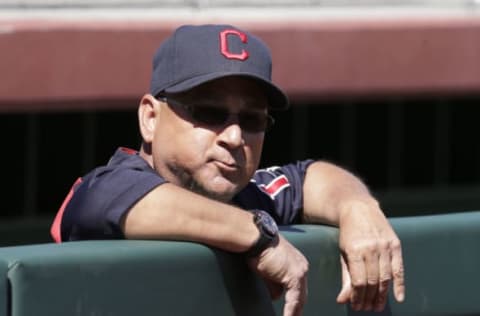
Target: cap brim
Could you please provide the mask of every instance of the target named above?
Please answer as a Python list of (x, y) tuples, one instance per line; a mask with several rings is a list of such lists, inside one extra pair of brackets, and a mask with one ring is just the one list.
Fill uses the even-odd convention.
[[(289, 102), (288, 97), (284, 94), (282, 90), (272, 83), (258, 76), (253, 75), (250, 73), (245, 73), (218, 72), (197, 76), (173, 85), (165, 89), (163, 92), (168, 93), (178, 93), (187, 91), (202, 84), (218, 79), (226, 77), (243, 77), (255, 80), (257, 82), (263, 87), (266, 92), (269, 104), (269, 109), (276, 110), (286, 110), (289, 106)], [(156, 93), (162, 92), (160, 91)]]

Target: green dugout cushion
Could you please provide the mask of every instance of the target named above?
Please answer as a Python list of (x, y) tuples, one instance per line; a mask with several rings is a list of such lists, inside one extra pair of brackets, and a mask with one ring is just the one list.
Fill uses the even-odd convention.
[[(213, 315), (281, 315), (283, 300), (278, 300), (272, 305), (262, 284), (246, 267), (239, 256), (213, 250), (202, 245), (190, 243), (155, 241), (90, 241), (66, 243), (60, 245), (50, 244), (0, 248), (0, 272), (5, 275), (6, 269), (11, 288), (10, 316), (44, 315)], [(406, 273), (407, 296), (403, 304), (396, 303), (391, 295), (386, 310), (382, 313), (361, 313), (351, 311), (347, 306), (337, 305), (335, 299), (341, 287), (337, 229), (325, 226), (300, 225), (282, 228), (282, 234), (300, 249), (310, 261), (309, 296), (303, 315), (400, 315), (405, 316), (480, 315), (480, 295), (478, 290), (480, 261), (480, 212), (443, 215), (397, 218), (390, 219), (402, 241)], [(6, 285), (0, 291), (1, 314), (6, 312)]]
[(0, 277), (1, 275), (0, 282), (0, 316), (4, 316), (8, 315), (8, 281), (7, 279), (8, 265), (7, 263), (1, 260), (1, 257), (0, 260)]
[(480, 283), (480, 212), (454, 214), (416, 217), (397, 218), (391, 221), (402, 240), (405, 260), (407, 294), (406, 301), (402, 304), (390, 304), (394, 315), (480, 315), (480, 291), (477, 287)]
[[(374, 315), (422, 316), (463, 315), (480, 315), (480, 292), (477, 287), (480, 282), (480, 212), (469, 212), (443, 215), (391, 218), (390, 222), (402, 241), (407, 289), (405, 302), (399, 305), (390, 294), (388, 305), (383, 313), (354, 312), (347, 307), (336, 304), (335, 300), (341, 286), (341, 277), (336, 229), (325, 227), (303, 225), (292, 227), (290, 232), (284, 232), (285, 236), (304, 252), (310, 263), (310, 269), (308, 278), (309, 296), (304, 315)], [(275, 303), (276, 312), (280, 315), (283, 300)], [(304, 231), (304, 233), (294, 231)]]
[(265, 290), (255, 277), (232, 255), (214, 251), (202, 245), (188, 243), (151, 241), (95, 241), (68, 243), (57, 245), (53, 244), (4, 248), (0, 252), (0, 257), (9, 258), (11, 268), (8, 273), (12, 286), (12, 316), (97, 315), (241, 315), (273, 315), (273, 309)]

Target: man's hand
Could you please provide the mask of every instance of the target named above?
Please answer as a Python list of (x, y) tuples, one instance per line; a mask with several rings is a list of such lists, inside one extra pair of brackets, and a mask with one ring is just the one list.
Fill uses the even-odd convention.
[(307, 170), (303, 189), (304, 195), (304, 223), (314, 223), (329, 224), (339, 227), (340, 232), (339, 241), (341, 256), (343, 287), (337, 298), (337, 303), (351, 303), (354, 310), (380, 311), (384, 309), (386, 303), (389, 286), (392, 280), (395, 298), (400, 302), (404, 300), (405, 292), (403, 262), (400, 242), (385, 216), (379, 207), (378, 203), (361, 180), (346, 170), (326, 162), (314, 162)]
[(279, 298), (285, 289), (285, 303), (283, 316), (300, 316), (307, 298), (307, 280), (308, 262), (304, 256), (299, 251), (280, 235), (278, 241), (275, 245), (266, 249), (257, 257), (248, 260), (249, 267), (262, 277), (268, 288), (273, 299)]
[(350, 302), (353, 310), (382, 311), (386, 305), (390, 283), (393, 279), (394, 295), (397, 301), (402, 302), (405, 296), (404, 275), (401, 246), (400, 242), (391, 226), (376, 203), (357, 201), (349, 204), (340, 215), (339, 224), (340, 232), (339, 241), (341, 254), (342, 276), (342, 289), (337, 298), (337, 303), (346, 303)]

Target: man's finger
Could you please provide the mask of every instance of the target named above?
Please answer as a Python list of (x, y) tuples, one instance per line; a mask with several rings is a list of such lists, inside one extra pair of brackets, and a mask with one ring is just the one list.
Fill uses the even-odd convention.
[(373, 307), (376, 312), (381, 312), (385, 307), (387, 300), (390, 281), (392, 277), (391, 262), (391, 257), (389, 251), (384, 251), (380, 254), (379, 263), (379, 277), (378, 292)]
[(404, 267), (403, 263), (401, 246), (399, 240), (392, 245), (392, 266), (393, 284), (394, 296), (398, 302), (403, 302), (405, 297), (405, 290), (404, 271)]
[(306, 287), (306, 278), (297, 283), (293, 287), (286, 289), (285, 300), (284, 311), (283, 316), (300, 316), (302, 313), (304, 304), (306, 301), (307, 290)]
[(367, 281), (367, 276), (365, 264), (364, 259), (360, 256), (353, 256), (347, 258), (348, 266), (350, 273), (351, 282), (352, 286), (352, 290), (350, 298), (350, 301), (354, 310), (357, 311), (362, 309), (364, 300)]
[(378, 290), (379, 276), (379, 253), (375, 250), (366, 255), (365, 260), (367, 276), (367, 282), (365, 290), (365, 294), (363, 304), (363, 310), (370, 311), (373, 309), (373, 305), (376, 299), (377, 294)]
[(349, 302), (349, 300), (351, 293), (351, 281), (349, 272), (343, 256), (340, 256), (341, 265), (342, 283), (342, 287), (337, 297), (337, 303), (344, 304)]

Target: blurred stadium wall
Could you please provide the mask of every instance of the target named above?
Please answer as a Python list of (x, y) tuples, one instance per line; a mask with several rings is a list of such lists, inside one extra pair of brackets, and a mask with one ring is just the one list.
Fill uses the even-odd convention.
[(15, 244), (49, 241), (48, 227), (56, 211), (76, 178), (97, 165), (104, 164), (118, 145), (138, 148), (139, 140), (136, 123), (136, 107), (141, 96), (148, 90), (151, 56), (162, 39), (180, 24), (219, 23), (235, 24), (261, 36), (271, 48), (274, 60), (274, 81), (286, 90), (294, 106), (287, 112), (275, 113), (278, 125), (267, 137), (262, 166), (284, 163), (296, 159), (310, 158), (327, 159), (347, 168), (364, 179), (380, 200), (388, 216), (441, 213), (480, 209), (480, 145), (477, 139), (477, 122), (480, 117), (480, 1), (410, 1), (220, 0), (160, 1), (138, 0), (1, 0), (0, 5), (0, 127), (3, 147), (2, 162), (2, 206), (0, 212), (0, 244)]

